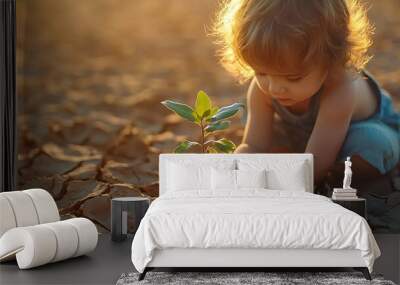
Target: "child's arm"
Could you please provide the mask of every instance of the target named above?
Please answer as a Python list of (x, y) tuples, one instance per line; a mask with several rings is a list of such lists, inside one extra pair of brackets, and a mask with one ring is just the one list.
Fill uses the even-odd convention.
[(262, 92), (259, 88), (254, 78), (249, 87), (247, 94), (247, 120), (245, 128), (244, 135), (242, 142), (235, 151), (235, 153), (259, 153), (268, 152), (271, 144), (273, 116), (273, 108), (271, 104), (270, 97)]
[(305, 152), (314, 154), (314, 180), (318, 183), (323, 179), (331, 166), (335, 163), (337, 155), (345, 139), (352, 116), (355, 105), (355, 95), (354, 88), (349, 84), (346, 85), (339, 88), (328, 90), (322, 94), (318, 116), (313, 130), (308, 142)]

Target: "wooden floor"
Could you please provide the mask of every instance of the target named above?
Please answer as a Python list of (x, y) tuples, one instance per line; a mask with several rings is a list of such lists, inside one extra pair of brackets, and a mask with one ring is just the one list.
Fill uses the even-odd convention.
[(86, 256), (83, 256), (26, 270), (19, 270), (15, 261), (0, 264), (0, 285), (19, 284), (98, 284), (115, 284), (122, 273), (127, 272), (131, 272), (135, 270), (130, 257), (132, 238), (122, 242), (111, 242), (109, 234), (99, 236), (99, 241), (96, 250)]

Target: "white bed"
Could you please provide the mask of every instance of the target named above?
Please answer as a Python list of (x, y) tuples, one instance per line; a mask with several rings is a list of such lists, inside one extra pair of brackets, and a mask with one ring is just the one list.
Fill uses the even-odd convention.
[[(146, 272), (155, 267), (347, 267), (353, 267), (362, 271), (368, 280), (372, 271), (374, 261), (380, 254), (379, 248), (365, 219), (331, 201), (326, 197), (313, 194), (313, 156), (309, 154), (161, 154), (159, 162), (160, 188), (160, 197), (154, 200), (142, 221), (132, 243), (132, 261), (136, 269), (142, 273), (139, 279), (143, 279)], [(220, 168), (227, 173), (234, 169), (243, 170), (242, 174), (255, 173), (251, 177), (256, 177), (257, 168), (267, 169), (269, 186), (262, 188), (209, 189), (209, 185), (204, 183), (210, 176), (209, 172), (200, 172), (191, 178), (189, 171), (197, 167), (210, 166)], [(177, 165), (183, 165), (180, 176), (168, 169)], [(194, 183), (192, 189), (186, 189), (184, 183)], [(172, 179), (183, 183), (173, 183)], [(235, 182), (239, 182), (237, 176)]]

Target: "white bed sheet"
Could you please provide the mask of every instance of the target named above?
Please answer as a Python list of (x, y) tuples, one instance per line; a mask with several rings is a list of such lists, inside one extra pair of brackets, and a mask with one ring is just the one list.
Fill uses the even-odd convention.
[(358, 249), (370, 272), (372, 271), (374, 260), (380, 256), (380, 250), (365, 219), (333, 202), (328, 198), (323, 196), (305, 192), (258, 189), (244, 189), (240, 191), (223, 191), (209, 195), (203, 192), (199, 196), (199, 191), (170, 192), (154, 200), (142, 221), (135, 235), (132, 245), (132, 261), (136, 269), (141, 273), (152, 259), (155, 249), (176, 248), (272, 248), (321, 249)]

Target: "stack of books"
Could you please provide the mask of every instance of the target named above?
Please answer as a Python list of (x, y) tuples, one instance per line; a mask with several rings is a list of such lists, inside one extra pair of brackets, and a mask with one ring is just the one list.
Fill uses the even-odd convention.
[(357, 190), (353, 188), (349, 189), (338, 188), (334, 188), (333, 194), (332, 195), (332, 199), (341, 200), (350, 200), (358, 198), (357, 195)]

